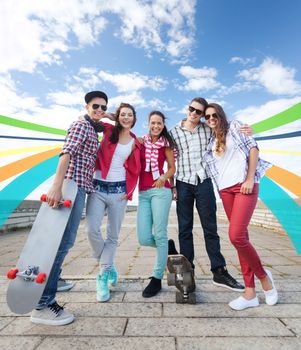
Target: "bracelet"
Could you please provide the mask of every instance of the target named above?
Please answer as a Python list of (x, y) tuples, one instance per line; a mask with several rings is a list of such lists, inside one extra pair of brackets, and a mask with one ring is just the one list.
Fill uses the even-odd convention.
[(171, 186), (171, 189), (175, 189), (177, 187), (175, 186)]

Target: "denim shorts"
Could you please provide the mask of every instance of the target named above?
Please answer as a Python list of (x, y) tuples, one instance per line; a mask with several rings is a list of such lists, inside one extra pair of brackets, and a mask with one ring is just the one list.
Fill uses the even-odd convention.
[(114, 182), (108, 182), (95, 179), (93, 179), (93, 185), (96, 191), (97, 191), (108, 194), (110, 193), (112, 194), (125, 193), (126, 191), (126, 181)]

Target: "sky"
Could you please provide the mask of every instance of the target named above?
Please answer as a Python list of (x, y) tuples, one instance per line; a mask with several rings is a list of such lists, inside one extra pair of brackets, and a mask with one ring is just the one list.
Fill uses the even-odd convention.
[[(301, 101), (301, 66), (300, 23), (301, 1), (297, 0), (190, 0), (123, 1), (81, 0), (30, 0), (20, 0), (10, 1), (0, 0), (0, 97), (0, 114), (6, 116), (54, 127), (67, 129), (71, 122), (84, 113), (84, 94), (92, 90), (104, 90), (109, 96), (109, 111), (114, 112), (120, 102), (127, 102), (136, 106), (138, 121), (133, 131), (138, 135), (146, 134), (148, 113), (152, 110), (160, 110), (166, 115), (168, 129), (185, 117), (185, 111), (191, 99), (198, 96), (205, 97), (208, 101), (221, 103), (229, 117), (251, 124), (269, 117), (286, 109)], [(262, 157), (301, 176), (299, 158), (268, 152)], [(300, 151), (301, 137), (293, 139), (261, 142), (262, 149)], [(40, 133), (0, 125), (2, 135), (42, 136)], [(24, 147), (27, 141), (21, 141), (1, 139), (1, 149)], [(281, 133), (301, 130), (301, 119), (282, 128)], [(1, 158), (1, 165), (25, 155)], [(33, 141), (30, 145), (41, 145), (41, 141)], [(280, 133), (276, 129), (267, 133)]]

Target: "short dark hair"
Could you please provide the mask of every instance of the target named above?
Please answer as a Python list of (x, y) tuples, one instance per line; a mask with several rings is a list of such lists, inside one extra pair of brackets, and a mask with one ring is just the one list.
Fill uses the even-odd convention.
[(206, 109), (208, 105), (208, 104), (207, 100), (201, 97), (196, 97), (192, 99), (190, 103), (195, 102), (196, 102), (204, 106), (204, 109)]

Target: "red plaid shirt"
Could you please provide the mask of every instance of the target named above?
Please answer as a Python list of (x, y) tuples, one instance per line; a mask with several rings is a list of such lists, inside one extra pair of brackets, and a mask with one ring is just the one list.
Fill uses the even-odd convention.
[(92, 182), (98, 147), (98, 136), (94, 129), (88, 121), (84, 120), (80, 120), (72, 123), (68, 131), (64, 145), (62, 150), (60, 156), (67, 153), (71, 155), (70, 161), (65, 178), (74, 180), (80, 188), (84, 188), (87, 193), (94, 192)]

